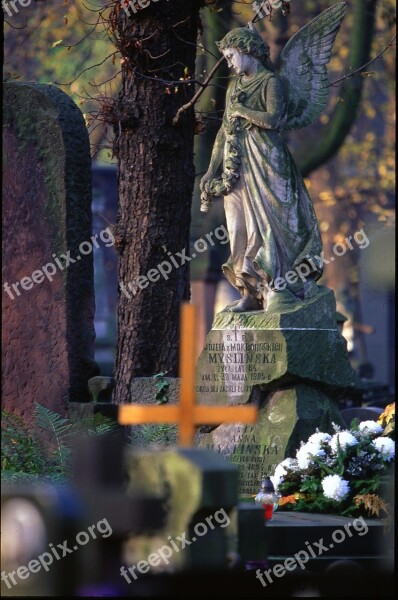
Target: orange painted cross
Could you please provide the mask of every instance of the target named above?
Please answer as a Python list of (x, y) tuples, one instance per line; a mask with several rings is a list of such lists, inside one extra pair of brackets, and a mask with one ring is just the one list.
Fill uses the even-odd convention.
[(182, 305), (181, 322), (180, 349), (180, 374), (181, 380), (180, 401), (178, 405), (159, 406), (137, 405), (120, 405), (118, 413), (118, 420), (120, 425), (133, 425), (151, 423), (160, 423), (177, 424), (179, 428), (179, 445), (183, 447), (189, 447), (193, 445), (195, 430), (198, 425), (219, 425), (225, 423), (241, 423), (250, 424), (256, 422), (258, 412), (256, 406), (240, 406), (220, 407), (201, 405), (195, 405), (195, 355), (196, 333), (196, 307), (188, 303)]

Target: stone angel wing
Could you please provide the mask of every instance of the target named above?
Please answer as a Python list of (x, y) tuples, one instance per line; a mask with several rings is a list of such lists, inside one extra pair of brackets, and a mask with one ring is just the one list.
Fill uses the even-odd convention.
[(283, 81), (288, 93), (287, 121), (284, 130), (303, 128), (317, 119), (325, 108), (327, 103), (329, 82), (326, 66), (330, 59), (332, 47), (348, 6), (345, 2), (340, 2), (324, 11), (301, 29), (289, 40), (281, 54), (282, 65), (279, 74)]

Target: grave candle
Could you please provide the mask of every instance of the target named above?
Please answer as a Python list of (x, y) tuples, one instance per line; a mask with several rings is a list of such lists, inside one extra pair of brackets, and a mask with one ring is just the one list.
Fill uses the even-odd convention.
[(273, 519), (272, 518), (273, 511), (277, 509), (278, 503), (278, 497), (276, 493), (270, 477), (264, 477), (261, 483), (261, 487), (259, 492), (255, 498), (255, 502), (263, 505), (264, 511), (264, 518), (267, 520)]

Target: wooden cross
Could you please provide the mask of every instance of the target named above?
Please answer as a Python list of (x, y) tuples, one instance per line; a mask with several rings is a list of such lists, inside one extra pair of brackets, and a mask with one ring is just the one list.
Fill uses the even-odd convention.
[(186, 303), (182, 305), (180, 336), (180, 375), (181, 379), (180, 400), (178, 405), (159, 406), (137, 405), (120, 405), (118, 413), (118, 420), (120, 425), (133, 425), (151, 423), (162, 423), (177, 424), (179, 428), (179, 445), (183, 447), (189, 447), (193, 445), (195, 429), (200, 425), (219, 425), (225, 423), (240, 423), (251, 424), (256, 422), (258, 410), (256, 406), (217, 406), (196, 405), (195, 387), (196, 383), (195, 378), (196, 309), (194, 305)]

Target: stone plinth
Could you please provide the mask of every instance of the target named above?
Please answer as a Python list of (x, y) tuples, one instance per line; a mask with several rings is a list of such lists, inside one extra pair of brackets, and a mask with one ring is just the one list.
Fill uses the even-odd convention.
[(318, 427), (325, 431), (332, 431), (332, 422), (345, 425), (333, 399), (360, 384), (349, 362), (344, 339), (337, 328), (335, 299), (332, 291), (320, 286), (318, 294), (309, 300), (298, 302), (283, 313), (271, 314), (261, 311), (242, 313), (221, 312), (217, 315), (203, 351), (198, 361), (196, 389), (199, 403), (221, 405), (242, 404), (253, 402), (259, 404), (259, 420), (254, 426), (234, 425), (222, 425), (212, 430), (202, 428), (198, 436), (200, 446), (210, 448), (228, 457), (240, 467), (240, 494), (248, 497), (257, 493), (262, 476), (273, 473), (276, 465), (286, 457), (294, 455), (295, 451)]
[(259, 490), (262, 476), (273, 474), (276, 465), (288, 456), (294, 456), (295, 451), (300, 445), (300, 440), (306, 440), (318, 427), (325, 431), (330, 431), (332, 422), (343, 424), (340, 414), (333, 401), (321, 391), (302, 384), (269, 393), (261, 403), (258, 420), (255, 425), (221, 425), (209, 433), (199, 434), (200, 446), (219, 452), (238, 466), (240, 475), (240, 494), (245, 497), (255, 495)]
[(359, 381), (349, 362), (345, 342), (336, 325), (335, 315), (336, 309), (333, 291), (320, 286), (318, 295), (305, 302), (298, 303), (296, 308), (282, 314), (268, 314), (262, 311), (243, 313), (222, 312), (216, 315), (211, 332), (207, 337), (204, 349), (199, 358), (197, 369), (197, 391), (199, 402), (210, 402), (216, 404), (243, 404), (250, 399), (254, 386), (285, 385), (295, 381), (316, 383), (318, 387), (323, 387), (332, 395), (359, 385)]

